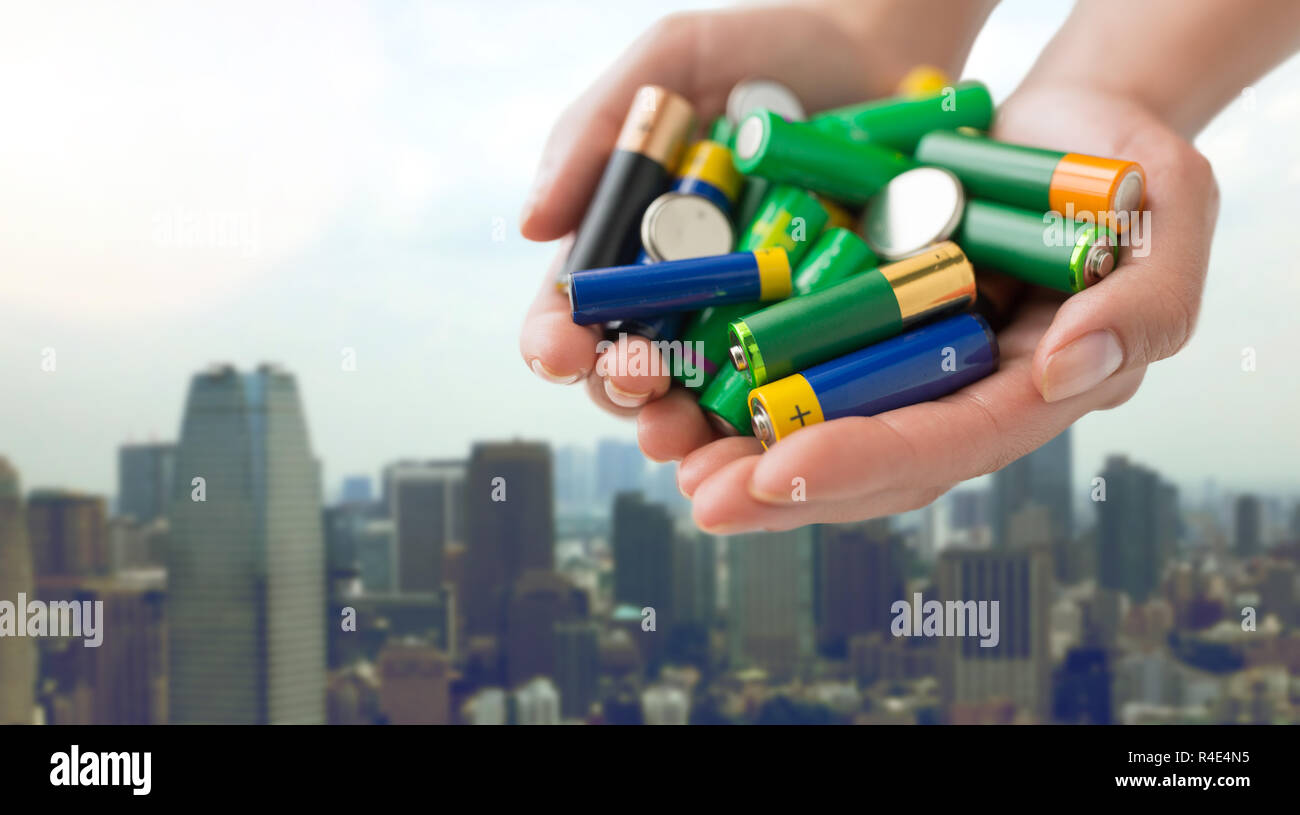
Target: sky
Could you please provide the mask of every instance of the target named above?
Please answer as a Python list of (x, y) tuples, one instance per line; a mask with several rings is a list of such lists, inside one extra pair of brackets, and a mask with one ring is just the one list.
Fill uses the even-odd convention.
[[(548, 131), (557, 115), (666, 5), (588, 0), (581, 2), (432, 3), (12, 4), (1, 13), (0, 132), (0, 451), (19, 468), (26, 486), (60, 486), (113, 494), (118, 444), (177, 437), (189, 378), (212, 362), (279, 363), (298, 375), (313, 443), (331, 486), (350, 473), (373, 473), (395, 457), (462, 457), (472, 440), (520, 437), (590, 445), (599, 436), (635, 440), (633, 424), (600, 413), (578, 389), (550, 386), (530, 374), (517, 353), (518, 326), (555, 249), (520, 239), (516, 220)], [(1151, 367), (1140, 393), (1119, 409), (1082, 418), (1074, 430), (1076, 479), (1089, 479), (1109, 452), (1124, 452), (1182, 484), (1275, 490), (1300, 490), (1300, 380), (1295, 367), (1300, 331), (1292, 306), (1300, 297), (1300, 239), (1293, 214), (1300, 187), (1300, 60), (1293, 59), (1244, 92), (1196, 141), (1212, 161), (1222, 190), (1221, 213), (1201, 320), (1195, 338), (1179, 356)], [(997, 100), (1007, 97), (1068, 11), (1068, 5), (1006, 0), (976, 42), (965, 76), (985, 80)], [(1244, 348), (1256, 349), (1256, 371), (1241, 370)]]

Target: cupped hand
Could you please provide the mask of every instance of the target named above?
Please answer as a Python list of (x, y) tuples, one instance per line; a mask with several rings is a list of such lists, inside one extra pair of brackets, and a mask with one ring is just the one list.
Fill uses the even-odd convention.
[(754, 77), (780, 78), (813, 111), (883, 94), (910, 65), (885, 64), (887, 50), (873, 49), (839, 25), (828, 10), (815, 6), (743, 9), (666, 17), (631, 46), (627, 53), (561, 116), (547, 143), (533, 189), (522, 216), (521, 231), (528, 240), (549, 241), (567, 237), (523, 324), (519, 349), (527, 366), (542, 379), (561, 384), (584, 383), (592, 399), (605, 410), (627, 417), (643, 413), (638, 432), (644, 453), (657, 460), (678, 459), (716, 437), (692, 398), (660, 372), (644, 373), (628, 363), (629, 358), (648, 359), (647, 340), (636, 337), (598, 354), (599, 328), (573, 324), (567, 298), (556, 290), (553, 282), (639, 86), (659, 84), (691, 100), (702, 125), (723, 112), (728, 93), (737, 82)]
[[(1020, 291), (1009, 322), (999, 333), (1001, 364), (998, 372), (947, 397), (869, 417), (840, 419), (800, 430), (762, 454), (755, 439), (720, 439), (687, 454), (679, 470), (679, 487), (694, 500), (694, 520), (704, 529), (723, 534), (755, 530), (780, 530), (818, 522), (847, 522), (926, 506), (956, 483), (996, 470), (1047, 442), (1086, 413), (1123, 404), (1136, 392), (1148, 364), (1176, 353), (1189, 338), (1199, 309), (1218, 206), (1217, 187), (1208, 161), (1187, 142), (1134, 102), (1106, 94), (1081, 91), (1076, 84), (1067, 93), (1042, 87), (1022, 89), (1000, 108), (993, 135), (1001, 140), (1140, 161), (1146, 172), (1150, 228), (1140, 233), (1145, 245), (1123, 249), (1119, 266), (1098, 284), (1067, 299), (1038, 288)], [(1008, 281), (984, 276), (980, 283), (1009, 297)]]

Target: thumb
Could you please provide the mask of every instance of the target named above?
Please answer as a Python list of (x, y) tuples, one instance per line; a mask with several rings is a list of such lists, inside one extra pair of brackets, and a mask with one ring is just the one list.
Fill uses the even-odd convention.
[(1218, 209), (1218, 190), (1209, 162), (1185, 141), (1171, 134), (1136, 141), (1135, 157), (1148, 170), (1147, 212), (1134, 219), (1124, 237), (1120, 265), (1101, 282), (1065, 300), (1038, 346), (1032, 364), (1033, 380), (1045, 401), (1054, 402), (1092, 390), (1119, 371), (1140, 368), (1176, 353), (1190, 338), (1199, 309), (1209, 259), (1210, 245)]

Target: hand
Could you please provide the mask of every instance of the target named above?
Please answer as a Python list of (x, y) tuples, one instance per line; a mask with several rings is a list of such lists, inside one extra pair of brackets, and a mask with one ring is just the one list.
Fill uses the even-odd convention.
[[(991, 3), (966, 3), (956, 13), (941, 0), (826, 0), (798, 7), (742, 9), (668, 17), (640, 38), (602, 78), (564, 113), (550, 137), (520, 226), (524, 237), (542, 242), (568, 236), (576, 229), (639, 85), (660, 84), (690, 99), (702, 124), (723, 112), (730, 88), (748, 77), (774, 77), (788, 85), (811, 111), (887, 94), (905, 72), (921, 61), (949, 68), (961, 62)], [(567, 299), (555, 291), (553, 281), (568, 249), (566, 240), (526, 318), (519, 342), (524, 362), (542, 379), (563, 384), (584, 383), (594, 402), (616, 415), (639, 416), (638, 435), (644, 454), (658, 461), (678, 459), (716, 437), (691, 395), (671, 385), (669, 376), (621, 375), (626, 357), (649, 352), (641, 338), (597, 356), (598, 328), (573, 324)], [(916, 14), (926, 14), (925, 2), (948, 8), (945, 13), (934, 12), (927, 18), (941, 21), (926, 27), (915, 26)]]
[[(1190, 337), (1199, 308), (1218, 205), (1218, 190), (1208, 162), (1190, 144), (1133, 101), (1073, 85), (1064, 90), (1025, 87), (1000, 108), (993, 136), (1003, 140), (1135, 160), (1143, 165), (1147, 178), (1147, 207), (1152, 215), (1147, 257), (1125, 249), (1118, 267), (1100, 283), (1069, 298), (982, 275), (981, 290), (988, 284), (1003, 297), (1021, 296), (1008, 325), (999, 334), (1002, 366), (996, 373), (950, 396), (867, 418), (844, 418), (801, 430), (762, 454), (755, 439), (740, 438), (715, 441), (687, 455), (679, 471), (679, 487), (694, 500), (694, 519), (704, 529), (723, 534), (759, 529), (780, 530), (818, 522), (845, 522), (910, 510), (930, 503), (957, 482), (994, 471), (1049, 441), (1086, 413), (1123, 404), (1136, 392), (1148, 364), (1176, 353)], [(803, 478), (805, 501), (793, 501), (795, 478)]]

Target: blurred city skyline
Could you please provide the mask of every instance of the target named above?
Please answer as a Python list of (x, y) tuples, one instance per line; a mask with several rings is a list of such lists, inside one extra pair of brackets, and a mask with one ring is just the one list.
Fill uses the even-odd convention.
[[(303, 418), (305, 402), (292, 371), (265, 365), (252, 371), (210, 367), (192, 375), (178, 442), (119, 447), (119, 508), (113, 510), (103, 496), (30, 484), (0, 455), (0, 598), (102, 601), (107, 629), (94, 649), (54, 637), (0, 637), (0, 720), (53, 723), (636, 724), (1294, 723), (1299, 710), (1293, 689), (1300, 662), (1300, 503), (1294, 496), (1211, 493), (1184, 495), (1156, 468), (1122, 454), (1107, 456), (1101, 484), (1071, 481), (1071, 432), (992, 475), (988, 488), (960, 488), (925, 510), (869, 521), (715, 538), (692, 529), (668, 465), (647, 465), (634, 444), (616, 439), (557, 448), (531, 439), (475, 440), (455, 458), (392, 460), (377, 475), (348, 476), (335, 500), (322, 499), (321, 462)], [(923, 598), (951, 603), (999, 602), (990, 648), (968, 635), (899, 630), (896, 604)]]
[[(554, 250), (519, 238), (516, 217), (547, 133), (560, 109), (668, 6), (571, 3), (554, 6), (509, 5), (489, 18), (454, 4), (369, 7), (286, 3), (257, 8), (251, 22), (235, 10), (150, 4), (110, 9), (43, 4), (10, 10), (0, 40), (10, 70), (0, 77), (0, 98), (12, 115), (0, 138), (0, 265), (7, 277), (0, 308), (0, 381), (5, 382), (2, 446), (28, 483), (112, 493), (114, 452), (122, 441), (175, 440), (188, 374), (216, 361), (248, 368), (269, 360), (296, 371), (307, 407), (306, 419), (329, 484), (403, 456), (455, 457), (477, 438), (535, 438), (565, 444), (634, 437), (633, 427), (592, 407), (578, 388), (558, 388), (536, 380), (517, 356), (517, 329)], [(1180, 355), (1152, 367), (1137, 397), (1117, 410), (1086, 417), (1074, 426), (1076, 483), (1099, 472), (1111, 451), (1124, 451), (1191, 491), (1211, 480), (1226, 488), (1272, 492), (1300, 489), (1300, 435), (1292, 431), (1300, 387), (1288, 360), (1300, 341), (1300, 325), (1284, 311), (1300, 292), (1292, 253), (1278, 250), (1273, 236), (1289, 236), (1300, 167), (1292, 134), (1300, 129), (1300, 61), (1292, 59), (1242, 95), (1196, 142), (1215, 164), (1224, 200), (1197, 337)], [(998, 101), (1006, 97), (1068, 10), (1068, 4), (1002, 3), (977, 41), (965, 74), (986, 81)], [(559, 45), (534, 33), (557, 16), (567, 20)], [(1256, 349), (1256, 371), (1241, 370), (1246, 348)]]

